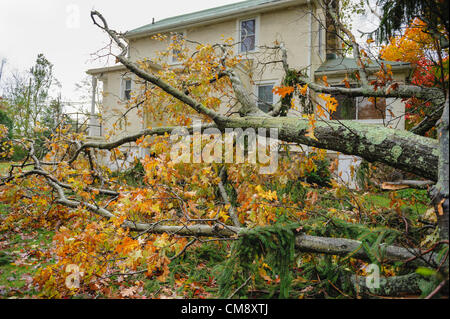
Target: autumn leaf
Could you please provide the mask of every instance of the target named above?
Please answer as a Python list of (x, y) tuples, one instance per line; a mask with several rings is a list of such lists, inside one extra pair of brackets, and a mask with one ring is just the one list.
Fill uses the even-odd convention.
[(272, 91), (276, 94), (282, 97), (283, 98), (287, 95), (293, 93), (294, 91), (294, 87), (288, 86), (282, 86), (280, 87), (274, 87)]
[(136, 292), (138, 288), (138, 287), (133, 286), (133, 287), (126, 288), (121, 290), (120, 293), (122, 297), (129, 297), (133, 296)]
[(347, 76), (346, 76), (342, 82), (344, 83), (346, 88), (350, 88), (351, 87)]
[(299, 86), (301, 85), (297, 84), (297, 89), (298, 89), (300, 94), (304, 96), (306, 96), (306, 95), (308, 88), (308, 84), (303, 85), (305, 86)]

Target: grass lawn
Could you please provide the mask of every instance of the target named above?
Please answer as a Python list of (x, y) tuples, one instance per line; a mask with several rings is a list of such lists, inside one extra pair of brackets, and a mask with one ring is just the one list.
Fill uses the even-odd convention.
[[(52, 231), (38, 229), (31, 231), (24, 231), (18, 228), (0, 232), (0, 299), (5, 298), (26, 298), (37, 294), (32, 285), (32, 279), (37, 270), (45, 265), (51, 260), (46, 252), (50, 244), (54, 234)], [(8, 214), (9, 206), (5, 204), (0, 204), (0, 216), (3, 217)]]
[[(397, 191), (398, 198), (402, 200), (405, 204), (399, 207), (404, 208), (409, 207), (412, 211), (418, 215), (424, 214), (428, 209), (432, 207), (429, 202), (426, 190), (406, 189)], [(366, 206), (371, 206), (375, 208), (390, 208), (391, 200), (388, 192), (377, 194), (368, 194), (364, 197), (366, 201)]]
[[(13, 164), (20, 164), (18, 163), (12, 162), (8, 162), (4, 161), (6, 162), (0, 162), (0, 176), (4, 176), (8, 174), (11, 166)], [(32, 169), (32, 166), (25, 166), (27, 167), (23, 168), (23, 171), (27, 171)]]
[(0, 162), (0, 175), (6, 175), (8, 172), (11, 165), (11, 163), (9, 162)]

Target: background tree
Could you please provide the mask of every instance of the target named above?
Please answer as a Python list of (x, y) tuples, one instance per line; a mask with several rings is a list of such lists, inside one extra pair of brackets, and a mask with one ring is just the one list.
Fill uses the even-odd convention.
[(46, 150), (43, 148), (44, 142), (42, 134), (46, 130), (50, 131), (56, 127), (57, 123), (57, 119), (61, 117), (62, 107), (60, 99), (52, 99), (50, 93), (51, 89), (61, 86), (53, 74), (53, 66), (43, 54), (39, 54), (33, 67), (27, 72), (22, 73), (18, 72), (13, 73), (9, 78), (4, 81), (3, 87), (4, 97), (8, 104), (6, 111), (13, 123), (13, 135), (18, 138), (22, 137), (35, 139), (41, 142), (37, 146), (38, 152), (40, 157)]
[(9, 103), (8, 112), (14, 123), (14, 133), (18, 136), (34, 137), (35, 133), (35, 129), (39, 126), (43, 114), (47, 112), (49, 108), (49, 101), (50, 97), (49, 93), (52, 86), (59, 85), (53, 74), (53, 65), (47, 60), (43, 54), (39, 54), (34, 65), (28, 72), (22, 73), (17, 72), (12, 74), (10, 78), (5, 80), (4, 89), (4, 97)]

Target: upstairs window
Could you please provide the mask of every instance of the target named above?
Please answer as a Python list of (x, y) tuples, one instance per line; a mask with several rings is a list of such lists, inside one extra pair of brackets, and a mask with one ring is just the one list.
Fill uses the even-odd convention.
[(182, 52), (183, 44), (185, 36), (184, 33), (175, 33), (171, 35), (171, 45), (172, 47), (170, 59), (170, 63), (175, 64), (180, 62), (181, 61), (180, 56)]
[(257, 86), (257, 90), (258, 106), (261, 110), (267, 113), (271, 110), (274, 102), (274, 96), (273, 92), (274, 84), (263, 84)]
[(256, 19), (250, 19), (246, 20), (241, 20), (240, 23), (240, 52), (244, 52), (255, 51), (256, 47), (256, 27), (257, 23)]
[(122, 80), (122, 88), (121, 97), (123, 100), (127, 100), (127, 101), (131, 99), (132, 83), (131, 79), (127, 79), (125, 78), (123, 79)]

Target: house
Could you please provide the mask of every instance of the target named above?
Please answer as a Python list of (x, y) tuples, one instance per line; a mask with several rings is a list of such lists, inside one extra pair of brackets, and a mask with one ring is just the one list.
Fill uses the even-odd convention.
[[(272, 89), (281, 83), (284, 73), (282, 64), (274, 64), (268, 68), (262, 68), (256, 63), (265, 53), (261, 46), (273, 46), (274, 42), (283, 43), (287, 51), (289, 66), (297, 70), (305, 69), (310, 79), (319, 80), (326, 74), (331, 85), (342, 85), (342, 80), (357, 67), (353, 59), (339, 57), (341, 45), (339, 39), (333, 31), (333, 26), (315, 0), (249, 0), (157, 21), (127, 32), (125, 36), (129, 45), (129, 58), (135, 62), (145, 58), (153, 62), (159, 51), (164, 51), (170, 44), (174, 37), (168, 37), (167, 41), (157, 41), (151, 37), (158, 34), (180, 35), (192, 41), (207, 44), (219, 43), (224, 38), (233, 38), (237, 42), (235, 51), (243, 56), (245, 61), (252, 63), (252, 70), (241, 70), (242, 80), (249, 93), (256, 99), (263, 110), (278, 100)], [(93, 86), (100, 80), (103, 85), (103, 108), (102, 112), (103, 126), (107, 132), (114, 125), (124, 112), (124, 106), (129, 99), (131, 93), (137, 86), (135, 82), (136, 78), (121, 65), (88, 70), (93, 79)], [(361, 121), (373, 124), (387, 124), (404, 129), (404, 104), (400, 101), (391, 101), (379, 100), (375, 106), (363, 99), (343, 102), (336, 113), (337, 118)], [(117, 136), (136, 132), (151, 124), (146, 116), (139, 118), (135, 110), (128, 112), (128, 125), (118, 125), (115, 132)], [(406, 81), (410, 72), (409, 64), (395, 63), (393, 67), (395, 76), (401, 81)], [(166, 62), (176, 67), (178, 62), (176, 58), (168, 57)], [(140, 156), (144, 156), (145, 151), (134, 147), (131, 151)], [(301, 116), (301, 112), (290, 112), (289, 116)], [(151, 67), (158, 68), (156, 63)]]

